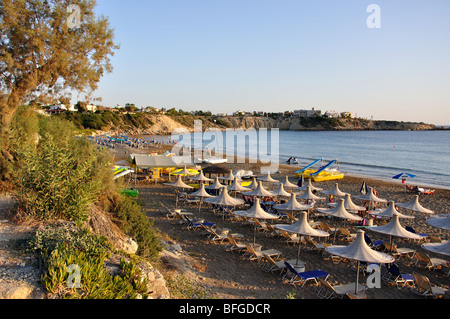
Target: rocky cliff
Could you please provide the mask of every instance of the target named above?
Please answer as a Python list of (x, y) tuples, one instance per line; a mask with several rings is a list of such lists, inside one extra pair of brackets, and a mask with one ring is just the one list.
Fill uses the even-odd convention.
[[(369, 120), (358, 118), (333, 118), (317, 117), (313, 118), (285, 117), (281, 116), (277, 118), (257, 116), (207, 116), (181, 115), (163, 115), (155, 114), (138, 113), (132, 114), (114, 115), (114, 121), (110, 120), (108, 116), (99, 114), (80, 115), (90, 117), (85, 119), (78, 117), (79, 124), (79, 128), (94, 129), (104, 133), (127, 133), (135, 135), (143, 134), (162, 135), (169, 135), (176, 129), (186, 129), (190, 131), (194, 131), (194, 121), (200, 120), (202, 124), (202, 129), (213, 128), (225, 129), (228, 128), (237, 128), (244, 129), (253, 128), (258, 129), (265, 128), (270, 129), (277, 128), (281, 130), (304, 131), (363, 130), (429, 130), (438, 129), (434, 125), (422, 123), (391, 121)], [(95, 126), (90, 126), (91, 123), (95, 123)]]

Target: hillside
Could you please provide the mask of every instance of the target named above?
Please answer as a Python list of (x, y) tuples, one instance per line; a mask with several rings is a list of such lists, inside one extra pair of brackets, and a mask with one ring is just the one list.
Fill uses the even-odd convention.
[(239, 128), (244, 129), (253, 128), (258, 129), (262, 128), (298, 131), (307, 130), (319, 131), (348, 130), (432, 130), (438, 128), (431, 124), (407, 122), (371, 120), (356, 118), (331, 118), (317, 117), (311, 118), (289, 117), (277, 117), (279, 118), (256, 116), (197, 116), (189, 114), (185, 115), (166, 115), (142, 113), (115, 113), (111, 112), (95, 113), (76, 113), (66, 112), (54, 116), (62, 117), (73, 122), (77, 128), (81, 130), (85, 129), (113, 133), (145, 134), (164, 135), (170, 134), (176, 129), (185, 128), (193, 132), (195, 120), (202, 120), (202, 129), (213, 128), (225, 129), (228, 128)]

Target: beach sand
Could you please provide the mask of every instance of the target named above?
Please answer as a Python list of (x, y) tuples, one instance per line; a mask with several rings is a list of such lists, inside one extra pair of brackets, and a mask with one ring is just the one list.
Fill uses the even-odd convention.
[[(261, 268), (264, 263), (245, 260), (236, 252), (231, 252), (225, 249), (225, 244), (213, 243), (196, 231), (183, 228), (177, 220), (166, 218), (166, 211), (160, 203), (170, 208), (175, 208), (175, 194), (173, 188), (162, 184), (166, 181), (165, 177), (157, 182), (139, 182), (131, 186), (140, 190), (139, 198), (145, 203), (144, 209), (167, 242), (173, 245), (178, 244), (182, 250), (179, 255), (184, 257), (191, 266), (189, 271), (178, 265), (176, 261), (163, 257), (160, 265), (162, 273), (169, 275), (180, 270), (189, 274), (189, 278), (205, 291), (207, 298), (224, 299), (285, 299), (289, 297), (308, 299), (316, 299), (319, 286), (311, 282), (302, 287), (285, 284), (279, 275), (265, 272)], [(400, 181), (383, 181), (358, 177), (346, 176), (343, 180), (314, 183), (312, 184), (329, 191), (337, 181), (341, 190), (352, 194), (352, 198), (358, 195), (363, 181), (378, 191), (379, 197), (398, 203), (409, 202), (414, 194), (406, 193)], [(356, 281), (356, 272), (352, 263), (343, 261), (338, 264), (326, 259), (316, 251), (309, 251), (302, 245), (300, 259), (306, 262), (306, 270), (323, 270), (330, 274), (328, 281), (335, 286)], [(211, 212), (209, 205), (203, 204), (200, 212), (197, 206), (187, 207), (183, 205), (178, 208), (184, 208), (196, 217), (212, 222), (220, 229), (228, 229), (232, 232), (244, 235), (248, 242), (253, 241), (254, 226), (222, 219), (222, 215)], [(433, 284), (450, 290), (449, 267), (431, 271), (415, 264), (416, 258), (402, 257), (396, 261), (402, 273), (417, 273), (427, 276)], [(394, 284), (381, 281), (381, 288), (368, 289), (366, 293), (369, 299), (424, 299), (407, 287), (397, 288)], [(297, 258), (298, 246), (288, 245), (283, 239), (270, 236), (263, 232), (256, 232), (256, 243), (262, 245), (262, 249), (276, 249), (282, 252), (281, 258), (288, 260)], [(420, 204), (438, 214), (449, 214), (450, 190), (437, 189), (434, 195), (420, 195)], [(426, 222), (427, 215), (399, 209), (402, 213), (415, 216), (412, 222), (401, 219), (402, 226), (410, 224), (418, 232), (436, 236), (443, 241), (450, 239), (450, 232), (429, 226)], [(418, 242), (396, 238), (395, 243), (400, 247), (408, 247), (435, 257), (450, 260), (450, 257), (434, 254), (422, 248)], [(293, 172), (299, 168), (296, 166), (280, 165), (278, 173), (271, 176), (279, 180), (287, 175), (294, 184), (297, 180)], [(259, 174), (259, 164), (221, 164), (232, 170), (241, 169), (250, 170)], [(122, 160), (135, 150), (124, 147), (119, 147), (113, 150), (116, 161)], [(367, 234), (374, 240), (379, 239), (389, 241), (389, 237), (367, 230)], [(342, 226), (343, 222), (325, 218), (319, 219), (330, 225)], [(325, 199), (317, 202), (316, 207), (328, 208)], [(361, 273), (358, 283), (365, 284), (368, 276)], [(158, 151), (162, 152), (170, 148), (167, 146), (144, 152)], [(355, 226), (348, 223), (347, 227), (352, 233), (356, 232)], [(325, 242), (331, 243), (333, 239), (331, 235)], [(354, 199), (355, 204), (361, 205), (362, 201)], [(337, 241), (338, 245), (348, 245), (348, 243)], [(379, 207), (386, 207), (387, 204), (380, 204)], [(324, 239), (315, 239), (320, 243)], [(448, 293), (444, 298), (450, 298)], [(286, 223), (276, 221), (272, 223)]]

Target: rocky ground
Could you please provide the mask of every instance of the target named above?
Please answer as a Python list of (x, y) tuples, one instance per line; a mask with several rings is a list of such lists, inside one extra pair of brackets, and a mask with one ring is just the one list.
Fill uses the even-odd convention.
[(25, 238), (31, 234), (31, 227), (16, 225), (12, 219), (9, 213), (13, 207), (14, 203), (11, 197), (0, 194), (0, 299), (42, 299), (44, 296), (44, 291), (40, 281), (40, 272), (38, 267), (34, 263), (31, 256), (21, 255), (15, 247), (18, 241)]

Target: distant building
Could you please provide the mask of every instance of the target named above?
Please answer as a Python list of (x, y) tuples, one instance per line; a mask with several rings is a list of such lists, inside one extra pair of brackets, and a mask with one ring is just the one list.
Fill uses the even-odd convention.
[(70, 104), (66, 105), (67, 104), (57, 104), (49, 106), (49, 113), (58, 113), (62, 112), (69, 111), (75, 112), (76, 110), (74, 105)]
[(310, 110), (295, 110), (293, 113), (294, 117), (308, 117), (306, 118), (320, 116), (322, 115), (322, 113), (321, 111), (316, 109), (317, 108), (313, 108)]
[(324, 117), (333, 118), (337, 118), (341, 116), (340, 113), (337, 112), (333, 110), (329, 111), (327, 111), (324, 113)]
[(355, 117), (353, 113), (349, 112), (343, 112), (339, 115), (341, 115), (341, 117), (349, 118), (353, 118)]

